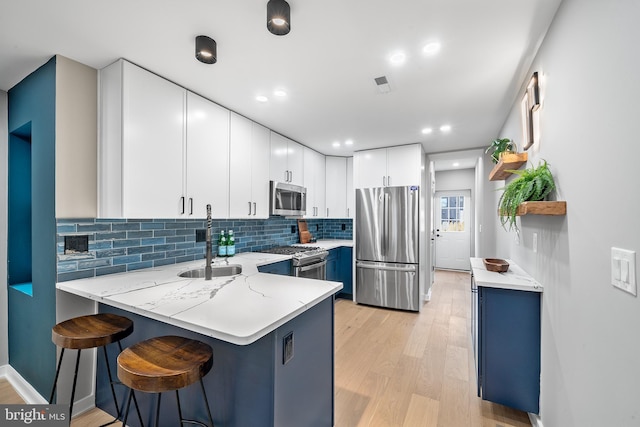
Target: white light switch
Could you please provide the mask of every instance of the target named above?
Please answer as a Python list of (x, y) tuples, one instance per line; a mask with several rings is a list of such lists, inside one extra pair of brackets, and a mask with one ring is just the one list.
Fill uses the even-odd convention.
[(636, 270), (636, 252), (623, 249), (612, 247), (611, 250), (611, 282), (613, 286), (623, 290), (637, 297)]
[(533, 233), (532, 244), (533, 252), (535, 253), (537, 252), (538, 242), (538, 237), (537, 233)]

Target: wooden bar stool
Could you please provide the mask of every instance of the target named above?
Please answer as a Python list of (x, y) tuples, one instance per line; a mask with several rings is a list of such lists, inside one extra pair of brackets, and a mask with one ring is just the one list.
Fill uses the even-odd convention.
[[(70, 403), (69, 417), (71, 418), (76, 387), (81, 350), (99, 347), (103, 348), (111, 390), (117, 413), (116, 418), (102, 427), (116, 422), (121, 415), (121, 410), (118, 405), (115, 392), (114, 384), (121, 384), (113, 380), (107, 356), (106, 345), (116, 342), (122, 352), (120, 340), (130, 335), (133, 331), (133, 322), (128, 318), (112, 314), (94, 314), (73, 318), (56, 324), (52, 329), (52, 342), (62, 348), (51, 393), (48, 403), (52, 403), (56, 389), (65, 349), (78, 349)], [(140, 422), (142, 426), (142, 420), (135, 395), (134, 400)]]
[[(137, 390), (149, 393), (157, 393), (158, 397), (156, 402), (155, 425), (157, 427), (159, 417), (161, 392), (176, 390), (178, 413), (181, 427), (184, 423), (196, 424), (203, 426), (214, 427), (213, 421), (203, 381), (203, 377), (211, 370), (213, 363), (213, 350), (208, 344), (195, 340), (177, 336), (162, 336), (146, 340), (127, 348), (120, 353), (117, 360), (118, 364), (117, 371), (120, 381), (132, 390)], [(178, 390), (192, 384), (199, 381), (206, 406), (209, 424), (205, 424), (199, 421), (183, 419)], [(131, 400), (131, 391), (128, 398), (123, 423), (126, 424)]]

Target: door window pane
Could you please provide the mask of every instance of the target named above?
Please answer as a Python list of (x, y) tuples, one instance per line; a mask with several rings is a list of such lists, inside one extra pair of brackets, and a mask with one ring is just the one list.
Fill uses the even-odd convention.
[(441, 219), (440, 230), (449, 232), (465, 231), (464, 216), (464, 196), (450, 196), (446, 197), (441, 197)]

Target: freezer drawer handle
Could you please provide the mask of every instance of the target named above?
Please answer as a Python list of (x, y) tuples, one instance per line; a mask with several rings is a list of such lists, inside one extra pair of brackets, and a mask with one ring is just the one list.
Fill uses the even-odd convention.
[(413, 267), (406, 267), (386, 266), (382, 266), (371, 264), (360, 262), (356, 262), (356, 268), (360, 268), (391, 271), (409, 272), (416, 273), (416, 268), (412, 266)]

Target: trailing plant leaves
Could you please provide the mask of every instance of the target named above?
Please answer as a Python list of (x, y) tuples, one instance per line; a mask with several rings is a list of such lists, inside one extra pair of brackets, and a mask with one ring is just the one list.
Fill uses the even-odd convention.
[(546, 161), (539, 163), (538, 167), (521, 170), (507, 170), (518, 176), (506, 185), (498, 203), (499, 215), (502, 226), (506, 229), (510, 230), (514, 229), (518, 231), (516, 221), (518, 205), (526, 201), (539, 201), (544, 199), (549, 193), (555, 189), (555, 184), (553, 178)]

